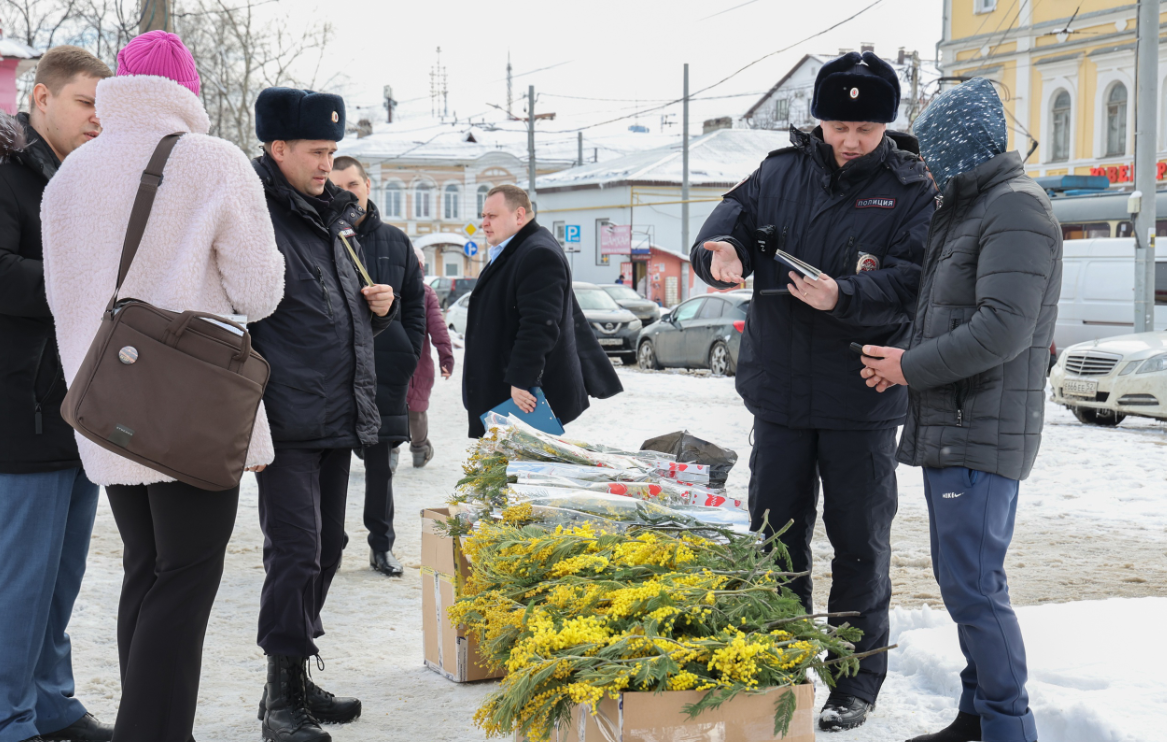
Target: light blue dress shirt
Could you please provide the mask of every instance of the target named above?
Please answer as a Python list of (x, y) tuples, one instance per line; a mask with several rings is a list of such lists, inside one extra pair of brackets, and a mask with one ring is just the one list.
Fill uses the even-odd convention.
[(513, 238), (514, 234), (497, 245), (488, 248), (489, 260), (492, 263), (505, 248)]

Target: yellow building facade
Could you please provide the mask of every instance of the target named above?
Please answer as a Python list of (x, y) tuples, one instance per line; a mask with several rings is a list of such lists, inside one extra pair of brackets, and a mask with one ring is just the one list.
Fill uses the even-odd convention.
[[(1112, 188), (1130, 188), (1133, 184), (1137, 3), (1119, 0), (944, 0), (943, 39), (937, 49), (943, 78), (986, 77), (996, 82), (1008, 116), (1010, 148), (1028, 155), (1025, 168), (1031, 176), (1075, 174), (1108, 176)], [(1161, 39), (1156, 84), (1159, 92), (1158, 181), (1167, 180), (1167, 69), (1167, 49)]]

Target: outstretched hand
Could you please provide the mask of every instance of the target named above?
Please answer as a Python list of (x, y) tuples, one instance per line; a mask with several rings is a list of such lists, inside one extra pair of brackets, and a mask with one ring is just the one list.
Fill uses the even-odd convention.
[(715, 280), (727, 283), (742, 283), (743, 265), (733, 245), (723, 241), (708, 241), (703, 244), (703, 248), (713, 253), (710, 267), (712, 276)]

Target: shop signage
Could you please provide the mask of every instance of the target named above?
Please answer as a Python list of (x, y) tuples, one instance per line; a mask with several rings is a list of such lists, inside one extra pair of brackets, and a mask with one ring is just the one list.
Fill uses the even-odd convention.
[[(1091, 176), (1105, 176), (1112, 184), (1121, 183), (1133, 183), (1134, 167), (1128, 164), (1093, 167), (1089, 170)], [(1162, 181), (1167, 178), (1167, 161), (1158, 161), (1156, 169), (1156, 180)]]

